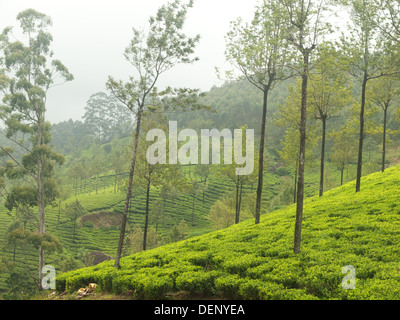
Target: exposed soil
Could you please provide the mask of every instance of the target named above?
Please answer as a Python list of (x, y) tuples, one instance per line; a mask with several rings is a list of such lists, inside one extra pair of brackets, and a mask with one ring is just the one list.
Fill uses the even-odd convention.
[(86, 221), (87, 222), (91, 222), (93, 224), (93, 228), (98, 229), (102, 227), (109, 227), (114, 226), (118, 227), (121, 225), (122, 219), (122, 214), (115, 212), (109, 212), (103, 211), (101, 212), (95, 213), (84, 216), (81, 219), (81, 224), (84, 225)]

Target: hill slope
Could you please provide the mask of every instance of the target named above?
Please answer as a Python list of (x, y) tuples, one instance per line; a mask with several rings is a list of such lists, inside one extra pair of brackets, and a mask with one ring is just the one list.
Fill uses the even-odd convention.
[[(59, 275), (56, 282), (58, 291), (68, 290), (72, 292), (93, 282), (97, 283), (100, 290), (118, 294), (129, 294), (137, 298), (162, 298), (171, 293), (184, 292), (212, 297), (247, 299), (400, 299), (400, 197), (400, 165), (387, 170), (384, 174), (376, 173), (363, 178), (362, 191), (356, 195), (354, 182), (329, 191), (323, 198), (314, 197), (306, 200), (305, 205), (302, 244), (302, 253), (297, 255), (292, 252), (295, 210), (293, 206), (264, 215), (259, 226), (250, 220), (226, 229), (130, 256), (121, 260), (121, 270), (114, 270), (112, 260), (96, 266)], [(342, 274), (342, 268), (349, 265), (356, 269), (356, 290), (346, 290), (342, 289), (342, 281), (346, 274)]]
[[(94, 187), (95, 179), (90, 179), (79, 187), (76, 195), (72, 191), (72, 196), (55, 207), (46, 207), (46, 230), (59, 238), (64, 247), (64, 254), (76, 257), (81, 249), (98, 252), (98, 250), (112, 257), (116, 254), (120, 230), (120, 223), (95, 227), (94, 225), (99, 222), (96, 215), (106, 213), (118, 220), (123, 212), (126, 194), (123, 190), (114, 194), (114, 176), (99, 177), (99, 186), (97, 194)], [(158, 225), (158, 233), (163, 236), (167, 235), (173, 226), (185, 220), (189, 226), (189, 237), (212, 231), (212, 223), (207, 217), (212, 205), (233, 189), (233, 183), (229, 180), (210, 174), (208, 181), (208, 186), (203, 195), (197, 195), (194, 202), (191, 194), (179, 194), (174, 200), (168, 199), (165, 204), (165, 220)], [(30, 271), (34, 275), (37, 271), (37, 250), (32, 247), (22, 250), (21, 246), (14, 247), (6, 244), (6, 233), (12, 219), (12, 215), (0, 202), (0, 243), (2, 247), (1, 256), (11, 263), (15, 262), (19, 273)], [(144, 226), (145, 214), (145, 197), (146, 191), (141, 189), (135, 189), (129, 215), (129, 227), (131, 228), (135, 225)], [(73, 237), (73, 222), (67, 219), (65, 212), (65, 204), (77, 200), (88, 210), (89, 215), (84, 218), (92, 218), (97, 223), (78, 224)], [(273, 196), (275, 187), (279, 182), (278, 177), (271, 173), (266, 173), (267, 183), (264, 189), (264, 204)], [(7, 290), (8, 286), (6, 282), (10, 275), (6, 270), (0, 268), (0, 293)], [(60, 255), (48, 255), (45, 263), (54, 265), (58, 271), (60, 267)], [(160, 198), (158, 189), (152, 188), (150, 199), (151, 203)], [(152, 220), (149, 227), (154, 228), (155, 224)], [(246, 191), (251, 192), (250, 186), (246, 186)]]

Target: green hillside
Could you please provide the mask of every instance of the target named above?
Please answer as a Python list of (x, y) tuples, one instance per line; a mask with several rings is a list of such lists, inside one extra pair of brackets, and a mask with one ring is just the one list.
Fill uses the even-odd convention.
[[(263, 215), (261, 224), (255, 226), (253, 221), (247, 221), (223, 230), (192, 238), (179, 243), (136, 254), (122, 259), (120, 270), (115, 270), (111, 261), (93, 267), (62, 274), (57, 277), (57, 289), (61, 292), (65, 290), (72, 292), (93, 282), (98, 284), (100, 290), (118, 294), (129, 292), (137, 298), (162, 298), (171, 293), (183, 292), (211, 297), (250, 299), (400, 299), (400, 211), (400, 166), (396, 166), (383, 173), (375, 173), (363, 178), (362, 192), (355, 194), (353, 182), (327, 192), (323, 198), (317, 197), (306, 199), (301, 254), (296, 255), (292, 253), (295, 212), (296, 207), (292, 206)], [(356, 290), (344, 290), (341, 283), (346, 274), (342, 274), (342, 268), (349, 265), (356, 269)]]
[[(111, 217), (118, 217), (123, 213), (126, 194), (124, 190), (114, 193), (114, 176), (106, 176), (100, 178), (97, 194), (94, 187), (94, 179), (90, 179), (79, 188), (76, 197), (73, 191), (70, 198), (61, 202), (60, 206), (46, 208), (46, 230), (58, 238), (65, 248), (63, 254), (76, 257), (80, 250), (84, 249), (90, 252), (98, 251), (114, 257), (116, 253), (120, 231), (120, 222), (117, 218), (114, 223), (108, 223), (96, 227), (91, 223), (82, 223), (76, 230), (73, 242), (73, 222), (69, 221), (65, 214), (65, 205), (78, 199), (85, 209), (89, 212), (88, 216), (100, 213), (109, 213)], [(158, 232), (161, 237), (168, 234), (173, 226), (178, 224), (184, 219), (189, 226), (189, 237), (204, 234), (213, 230), (211, 222), (207, 217), (213, 204), (225, 195), (233, 190), (233, 183), (229, 180), (211, 174), (204, 195), (198, 195), (195, 200), (193, 209), (193, 200), (190, 194), (179, 194), (176, 199), (167, 199), (165, 206), (165, 222), (158, 225)], [(28, 268), (32, 274), (36, 274), (38, 261), (37, 250), (33, 247), (23, 250), (17, 246), (14, 253), (14, 248), (6, 243), (5, 236), (13, 215), (0, 203), (0, 237), (2, 245), (2, 253), (9, 263), (14, 262), (20, 271)], [(136, 188), (133, 192), (133, 198), (129, 213), (128, 228), (138, 225), (143, 229), (145, 218), (145, 200), (146, 190)], [(268, 173), (265, 178), (269, 180), (264, 191), (265, 196), (264, 202), (265, 206), (268, 200), (276, 194), (274, 190), (279, 183), (278, 176)], [(8, 286), (6, 282), (10, 274), (0, 269), (0, 291), (6, 291)], [(50, 255), (46, 257), (46, 264), (53, 264), (59, 271), (60, 261), (60, 255)], [(152, 188), (150, 197), (151, 203), (160, 198), (158, 189)], [(97, 223), (99, 219), (97, 216), (93, 216), (92, 222)], [(252, 192), (251, 187), (246, 185), (247, 192)], [(150, 228), (155, 227), (154, 223), (150, 223)]]

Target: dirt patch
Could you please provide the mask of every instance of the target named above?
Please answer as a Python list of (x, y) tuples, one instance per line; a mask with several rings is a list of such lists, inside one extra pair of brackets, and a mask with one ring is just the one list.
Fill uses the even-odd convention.
[(104, 212), (100, 212), (87, 215), (81, 218), (81, 223), (83, 226), (90, 224), (93, 228), (98, 229), (102, 227), (104, 227), (108, 228), (113, 226), (118, 227), (121, 225), (122, 219), (122, 214), (115, 212), (110, 212), (102, 211)]
[(90, 256), (91, 261), (93, 265), (96, 265), (101, 263), (105, 261), (113, 260), (114, 258), (102, 252), (95, 251), (97, 252), (92, 252), (89, 254)]

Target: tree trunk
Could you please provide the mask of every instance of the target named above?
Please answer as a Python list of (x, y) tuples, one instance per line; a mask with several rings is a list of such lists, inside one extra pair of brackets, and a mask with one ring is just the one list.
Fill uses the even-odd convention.
[(72, 242), (75, 243), (75, 239), (76, 225), (76, 220), (74, 220), (73, 231), (73, 237)]
[(239, 222), (239, 190), (239, 176), (237, 176), (236, 187), (236, 192), (235, 211), (235, 224), (238, 224)]
[(301, 243), (302, 221), (303, 213), (304, 191), (304, 180), (305, 162), (306, 140), (306, 127), (307, 105), (308, 74), (309, 60), (309, 53), (305, 51), (304, 58), (304, 68), (302, 78), (302, 91), (301, 108), (300, 131), (300, 144), (299, 167), (298, 173), (297, 194), (296, 219), (295, 227), (294, 244), (294, 253), (300, 253), (301, 249)]
[(323, 124), (322, 133), (321, 159), (320, 172), (320, 181), (319, 196), (321, 197), (323, 196), (324, 188), (324, 175), (325, 155), (326, 135), (326, 120), (327, 122), (326, 116), (323, 116), (322, 119), (322, 126)]
[[(44, 178), (43, 174), (44, 166), (44, 160), (42, 154), (38, 154), (37, 165), (37, 174), (36, 178), (37, 178), (36, 182), (37, 186), (37, 197), (39, 217), (39, 233), (44, 236), (45, 232), (45, 212), (44, 189)], [(44, 261), (44, 250), (40, 245), (39, 250), (39, 290), (43, 290), (42, 283), (43, 276), (42, 271), (45, 264)], [(43, 145), (42, 136), (42, 118), (40, 117), (38, 124), (38, 146)]]
[(115, 264), (115, 268), (120, 268), (120, 262), (125, 234), (127, 218), (130, 198), (131, 198), (133, 179), (136, 161), (136, 158), (139, 138), (141, 121), (142, 115), (142, 108), (140, 108), (138, 114), (136, 130), (132, 158), (131, 166), (129, 175), (127, 195), (125, 200), (124, 211), (121, 224), (121, 229)]
[(343, 182), (344, 178), (343, 180), (344, 174), (344, 165), (343, 165), (340, 171), (341, 171), (341, 186), (343, 186)]
[(196, 194), (193, 194), (192, 210), (192, 227), (194, 224), (194, 214), (195, 206)]
[(127, 214), (128, 216), (129, 218), (132, 212), (132, 200), (133, 196), (131, 194), (129, 201), (128, 214)]
[(58, 217), (58, 223), (60, 223), (60, 219), (61, 205), (61, 200), (59, 200), (59, 204)]
[(150, 193), (151, 181), (149, 176), (148, 184), (147, 184), (146, 203), (145, 222), (144, 230), (143, 247), (143, 251), (146, 251), (147, 247), (147, 235), (148, 231), (149, 213), (149, 203)]
[(386, 136), (387, 122), (387, 118), (388, 104), (386, 104), (384, 110), (384, 120), (383, 137), (383, 142), (382, 159), (382, 172), (386, 171), (385, 170), (386, 154)]
[(297, 187), (298, 171), (298, 161), (296, 161), (295, 173), (294, 182), (294, 186), (293, 201), (294, 205), (297, 201)]
[(359, 143), (358, 158), (357, 167), (356, 188), (356, 192), (360, 192), (361, 188), (362, 167), (363, 161), (363, 152), (364, 136), (365, 114), (366, 89), (368, 78), (367, 80), (367, 75), (365, 72), (364, 79), (362, 85), (361, 107), (360, 116), (360, 132)]
[(77, 179), (79, 178), (75, 177), (74, 179), (74, 183), (75, 197), (77, 196)]
[(263, 184), (264, 166), (264, 152), (265, 144), (266, 122), (267, 114), (268, 94), (270, 86), (268, 86), (264, 89), (263, 104), (263, 111), (261, 127), (260, 145), (259, 152), (259, 160), (258, 179), (257, 196), (256, 201), (255, 224), (260, 224), (260, 215), (262, 199)]
[(240, 220), (241, 205), (242, 201), (243, 187), (243, 182), (240, 183), (239, 197), (238, 212), (238, 224)]

